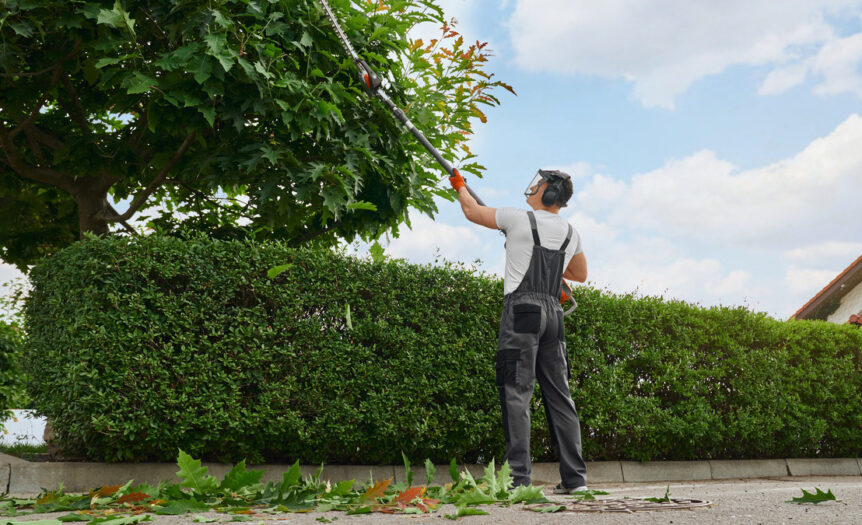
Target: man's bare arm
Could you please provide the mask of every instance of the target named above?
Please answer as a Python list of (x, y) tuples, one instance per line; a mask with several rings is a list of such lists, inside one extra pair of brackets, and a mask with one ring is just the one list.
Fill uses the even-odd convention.
[(465, 217), (472, 222), (486, 227), (492, 229), (498, 229), (496, 221), (496, 208), (479, 205), (476, 201), (470, 194), (464, 186), (458, 189), (459, 200)]
[(585, 256), (583, 252), (574, 255), (570, 261), (563, 275), (565, 279), (581, 282), (585, 282), (587, 277), (587, 264)]

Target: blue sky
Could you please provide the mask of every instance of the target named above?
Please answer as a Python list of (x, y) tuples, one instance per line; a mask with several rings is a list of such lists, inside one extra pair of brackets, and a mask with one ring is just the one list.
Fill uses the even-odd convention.
[[(862, 253), (859, 198), (862, 176), (862, 0), (726, 0), (722, 2), (680, 2), (676, 0), (440, 0), (467, 39), (488, 41), (496, 54), (487, 68), (516, 89), (518, 97), (501, 91), (502, 106), (488, 111), (489, 123), (478, 126), (470, 148), (488, 169), (483, 180), (467, 180), (490, 206), (524, 206), (522, 190), (539, 167), (566, 169), (574, 176), (575, 195), (563, 214), (581, 234), (590, 269), (589, 284), (616, 292), (658, 295), (709, 305), (741, 305), (785, 319)], [(412, 229), (384, 244), (389, 255), (420, 263), (433, 261), (438, 256), (468, 262), (479, 260), (485, 272), (503, 272), (503, 237), (465, 221), (456, 203), (441, 201), (435, 220), (414, 213)], [(417, 28), (416, 38), (435, 35), (434, 27)], [(16, 273), (5, 264), (0, 267), (0, 282)]]
[[(590, 270), (590, 284), (621, 293), (633, 292), (681, 299), (705, 305), (741, 305), (785, 319), (862, 253), (862, 233), (859, 229), (859, 191), (862, 187), (862, 2), (856, 1), (736, 1), (706, 3), (624, 0), (597, 2), (558, 0), (446, 0), (441, 3), (468, 39), (488, 40), (496, 55), (488, 68), (516, 89), (518, 97), (502, 93), (503, 105), (490, 111), (488, 124), (479, 126), (471, 148), (488, 170), (483, 180), (468, 180), (490, 206), (523, 206), (522, 188), (540, 166), (567, 169), (575, 178), (575, 197), (562, 214), (581, 232)], [(503, 266), (502, 237), (466, 222), (457, 205), (443, 201), (435, 221), (416, 216), (414, 229), (389, 243), (388, 254), (417, 262), (432, 261), (436, 255), (468, 262), (480, 259), (485, 270), (500, 274)], [(418, 32), (427, 39), (433, 31), (424, 27)]]

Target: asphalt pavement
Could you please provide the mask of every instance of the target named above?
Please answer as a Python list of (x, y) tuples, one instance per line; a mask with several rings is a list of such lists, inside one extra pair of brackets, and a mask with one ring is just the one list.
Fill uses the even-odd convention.
[[(461, 517), (457, 521), (473, 525), (494, 523), (523, 525), (572, 523), (585, 524), (669, 524), (678, 525), (741, 524), (785, 524), (796, 525), (819, 524), (862, 524), (862, 476), (824, 477), (812, 476), (757, 479), (708, 481), (595, 484), (590, 487), (610, 492), (596, 498), (623, 500), (627, 498), (662, 497), (669, 488), (670, 499), (711, 500), (712, 506), (690, 510), (671, 510), (625, 513), (561, 512), (544, 514), (532, 511), (519, 504), (510, 507), (480, 506), (490, 515)], [(378, 514), (349, 516), (342, 512), (268, 515), (258, 517), (248, 525), (315, 524), (327, 521), (343, 525), (389, 523), (452, 523), (444, 516), (455, 512), (454, 506), (444, 505), (437, 512), (426, 515), (394, 515)], [(812, 493), (816, 487), (824, 491), (831, 490), (838, 500), (819, 504), (793, 504), (786, 501), (802, 495), (802, 488)], [(151, 525), (194, 525), (196, 513), (183, 516), (152, 516)], [(58, 517), (66, 513), (52, 513), (1, 519), (0, 524)], [(230, 515), (207, 512), (199, 515), (225, 522), (230, 521)], [(550, 500), (570, 505), (576, 500), (562, 496), (547, 494)]]

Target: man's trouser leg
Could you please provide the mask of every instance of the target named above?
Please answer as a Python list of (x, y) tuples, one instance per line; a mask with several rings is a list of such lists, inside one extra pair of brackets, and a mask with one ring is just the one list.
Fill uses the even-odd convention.
[[(534, 388), (534, 379), (525, 377), (520, 382), (507, 382), (499, 387), (500, 400), (506, 447), (505, 461), (508, 461), (511, 468), (515, 486), (531, 484), (530, 432), (531, 428), (530, 417), (530, 402)], [(521, 375), (526, 375), (526, 370), (521, 369)]]
[(538, 378), (552, 441), (560, 461), (560, 472), (562, 484), (569, 489), (586, 485), (586, 466), (582, 455), (580, 426), (577, 412), (570, 394), (568, 379), (568, 365), (565, 352), (565, 343), (556, 341), (539, 347), (536, 363), (536, 377)]
[(509, 462), (515, 485), (527, 485), (531, 484), (530, 431), (530, 403), (534, 389), (535, 379), (535, 360), (541, 328), (545, 323), (540, 307), (536, 304), (524, 305), (522, 301), (506, 301), (500, 325), (496, 366), (496, 382), (499, 392), (506, 447), (505, 460)]

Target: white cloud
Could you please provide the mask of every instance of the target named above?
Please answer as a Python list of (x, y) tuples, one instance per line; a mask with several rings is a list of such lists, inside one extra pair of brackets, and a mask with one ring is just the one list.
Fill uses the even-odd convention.
[(814, 92), (821, 95), (836, 95), (844, 93), (850, 93), (862, 98), (862, 75), (859, 70), (862, 63), (862, 32), (848, 37), (831, 39), (824, 44), (816, 55), (792, 62), (776, 69), (769, 73), (759, 88), (759, 93), (765, 95), (779, 94), (802, 83), (809, 77), (821, 79), (814, 87)]
[(761, 168), (742, 171), (706, 150), (682, 159), (669, 161), (658, 169), (634, 176), (627, 182), (596, 174), (575, 197), (576, 206), (605, 220), (615, 227), (637, 231), (660, 232), (662, 236), (702, 239), (751, 246), (766, 246), (786, 250), (821, 241), (825, 231), (835, 241), (858, 239), (858, 192), (852, 190), (862, 186), (862, 117), (852, 115), (827, 136), (816, 140), (796, 156)]
[[(785, 283), (792, 291), (803, 294), (809, 298), (822, 289), (836, 277), (839, 272), (826, 270), (820, 270), (804, 268), (791, 267), (787, 269)], [(801, 307), (805, 302), (800, 302), (798, 306)]]
[[(786, 0), (779, 3), (767, 0), (729, 0), (721, 2), (680, 2), (676, 0), (607, 0), (600, 2), (560, 0), (519, 0), (508, 23), (516, 64), (527, 70), (590, 75), (625, 79), (633, 83), (635, 97), (646, 106), (672, 108), (676, 97), (701, 78), (721, 73), (735, 64), (780, 66), (809, 57), (836, 41), (833, 28), (825, 19), (827, 15), (846, 16), (860, 12), (862, 0)], [(857, 78), (847, 78), (847, 66), (855, 55), (855, 46), (841, 50), (850, 57), (837, 60), (835, 72), (828, 73), (830, 64), (818, 65), (827, 77), (829, 89), (844, 89), (842, 82), (856, 86)], [(761, 87), (763, 93), (777, 92), (799, 82), (799, 70), (784, 68), (767, 79)], [(834, 50), (823, 54), (834, 58)]]
[(787, 261), (794, 264), (800, 264), (810, 266), (826, 264), (831, 268), (841, 264), (848, 265), (862, 254), (862, 242), (847, 242), (827, 241), (798, 248), (787, 250), (782, 253), (782, 257)]
[(575, 196), (569, 220), (581, 234), (590, 269), (590, 281), (619, 293), (635, 290), (643, 294), (672, 297), (705, 304), (744, 304), (780, 317), (788, 317), (862, 253), (858, 232), (859, 195), (855, 188), (862, 187), (862, 118), (854, 114), (827, 136), (816, 140), (795, 156), (760, 168), (742, 171), (708, 151), (665, 163), (659, 168), (624, 181), (596, 172)]

